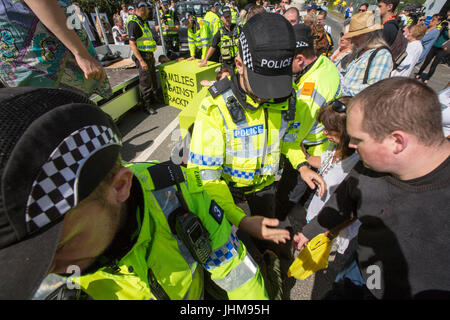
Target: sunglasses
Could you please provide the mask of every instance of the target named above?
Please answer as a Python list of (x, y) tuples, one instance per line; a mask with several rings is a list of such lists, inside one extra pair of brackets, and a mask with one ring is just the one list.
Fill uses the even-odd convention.
[(366, 12), (368, 10), (364, 9), (359, 9), (359, 12)]
[(345, 104), (344, 104), (338, 100), (334, 100), (332, 103), (332, 108), (335, 112), (340, 113), (345, 113), (347, 108)]

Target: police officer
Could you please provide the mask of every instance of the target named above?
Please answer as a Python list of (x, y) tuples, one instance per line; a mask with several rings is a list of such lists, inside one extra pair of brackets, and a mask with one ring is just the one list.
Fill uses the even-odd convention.
[(152, 105), (156, 102), (156, 78), (154, 52), (157, 46), (146, 20), (149, 14), (149, 8), (147, 2), (143, 1), (138, 1), (135, 7), (135, 15), (130, 17), (127, 26), (129, 38), (129, 44), (133, 54), (132, 58), (138, 68), (139, 74), (139, 81), (141, 88), (141, 92), (144, 104), (144, 110), (152, 115), (157, 113)]
[(285, 137), (289, 139), (300, 139), (305, 152), (305, 157), (302, 162), (295, 167), (291, 167), (291, 162), (286, 159), (290, 151), (284, 148), (282, 160), (284, 166), (282, 176), (278, 185), (277, 198), (279, 219), (283, 220), (293, 205), (299, 201), (308, 187), (314, 187), (309, 177), (314, 174), (307, 160), (311, 156), (319, 156), (327, 150), (329, 143), (323, 131), (324, 126), (316, 121), (320, 108), (324, 106), (330, 101), (340, 96), (341, 92), (339, 72), (332, 62), (324, 56), (316, 57), (310, 28), (300, 24), (294, 27), (296, 46), (295, 56), (292, 68), (295, 75), (294, 87), (298, 101), (296, 116), (294, 122), (290, 125), (299, 127), (299, 136)]
[(128, 26), (128, 22), (131, 21), (132, 17), (135, 16), (135, 10), (134, 6), (128, 6), (127, 11), (126, 20), (124, 21), (125, 23), (125, 27), (127, 32), (128, 32), (127, 28)]
[[(291, 24), (281, 16), (264, 12), (254, 16), (243, 27), (239, 41), (239, 55), (235, 58), (237, 74), (231, 73), (231, 79), (226, 78), (209, 87), (210, 95), (202, 100), (194, 125), (187, 168), (198, 166), (206, 190), (212, 194), (219, 205), (225, 210), (228, 220), (255, 238), (284, 243), (289, 237), (288, 230), (271, 228), (280, 222), (275, 219), (275, 173), (279, 170), (280, 151), (284, 150), (294, 169), (305, 159), (298, 138), (287, 142), (286, 135), (292, 136), (298, 132), (298, 126), (292, 126), (298, 102), (292, 95), (292, 62), (295, 50), (295, 38)], [(235, 200), (248, 202), (252, 216), (248, 216), (235, 204)], [(323, 179), (317, 174), (308, 176), (310, 180), (316, 180), (322, 194), (324, 189)]]
[(161, 0), (161, 8), (159, 11), (161, 26), (157, 25), (155, 26), (155, 30), (160, 33), (160, 28), (162, 28), (162, 32), (169, 58), (171, 57), (173, 52), (179, 52), (179, 45), (180, 47), (179, 39), (179, 35), (178, 35), (180, 27), (178, 18), (174, 11), (169, 9), (170, 4), (168, 0)]
[(206, 56), (199, 65), (200, 67), (207, 65), (208, 59), (212, 57), (217, 50), (221, 51), (220, 52), (220, 61), (224, 67), (234, 70), (234, 60), (237, 55), (238, 51), (238, 46), (240, 30), (240, 27), (235, 24), (232, 24), (231, 19), (231, 11), (229, 7), (223, 7), (222, 14), (221, 18), (223, 25), (219, 30), (214, 36), (212, 40), (211, 45)]
[[(207, 38), (205, 39), (209, 47), (215, 34), (218, 32), (221, 26), (221, 21), (218, 15), (220, 8), (220, 4), (219, 2), (215, 2), (212, 7), (208, 10), (203, 19), (207, 26), (207, 32), (208, 30)], [(211, 57), (210, 60), (212, 61), (219, 62), (219, 54), (217, 53)], [(206, 58), (206, 53), (204, 57), (202, 54), (202, 59)]]
[(231, 1), (229, 4), (229, 6), (231, 10), (231, 17), (232, 17), (231, 21), (233, 24), (237, 24), (237, 19), (239, 15), (239, 12), (237, 7), (235, 1)]
[(206, 23), (200, 18), (195, 17), (192, 13), (186, 12), (184, 17), (181, 19), (180, 23), (186, 27), (187, 29), (188, 44), (190, 55), (186, 60), (192, 60), (196, 58), (200, 60), (202, 56), (206, 56), (209, 47), (208, 36), (208, 28)]
[(53, 298), (134, 299), (202, 299), (204, 290), (203, 273), (210, 273), (212, 281), (227, 293), (229, 299), (268, 299), (260, 271), (224, 216), (225, 212), (206, 192), (196, 168), (185, 169), (168, 162), (122, 163), (120, 158), (121, 134), (111, 118), (86, 98), (67, 90), (36, 88), (0, 88), (0, 149), (2, 153), (0, 184), (2, 199), (0, 210), (1, 229), (0, 236), (0, 299), (30, 299), (47, 273), (68, 274), (79, 273), (67, 281), (71, 286), (64, 285), (50, 296)]

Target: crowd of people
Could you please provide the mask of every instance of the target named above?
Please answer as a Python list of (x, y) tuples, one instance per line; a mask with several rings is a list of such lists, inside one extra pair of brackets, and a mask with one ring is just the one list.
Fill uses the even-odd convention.
[[(326, 25), (327, 10), (311, 3), (304, 14), (288, 0), (283, 0), (271, 10), (267, 1), (251, 3), (238, 12), (235, 1), (213, 3), (203, 18), (190, 11), (178, 18), (173, 1), (162, 0), (157, 6), (159, 20), (155, 27), (171, 56), (158, 57), (161, 62), (180, 57), (179, 26), (187, 27), (189, 51), (187, 59), (199, 59), (199, 68), (215, 60), (223, 65), (215, 81), (207, 83), (208, 91), (202, 100), (190, 131), (186, 167), (169, 159), (165, 162), (128, 163), (121, 160), (122, 135), (111, 118), (88, 99), (92, 93), (108, 91), (108, 82), (84, 30), (67, 28), (69, 1), (43, 0), (39, 2), (28, 0), (0, 6), (0, 23), (3, 27), (0, 79), (6, 88), (0, 88), (0, 299), (31, 299), (47, 274), (68, 274), (68, 268), (77, 267), (81, 276), (75, 279), (76, 286), (62, 285), (52, 297), (60, 299), (235, 299), (258, 300), (289, 298), (286, 261), (293, 262), (295, 251), (304, 249), (314, 237), (324, 234), (334, 239), (338, 253), (349, 257), (325, 299), (446, 299), (450, 298), (449, 253), (450, 136), (444, 127), (448, 118), (450, 86), (438, 94), (426, 84), (439, 64), (448, 59), (449, 10), (447, 17), (433, 16), (428, 26), (418, 20), (403, 25), (395, 14), (399, 0), (378, 0), (378, 10), (370, 11), (365, 3), (345, 19), (335, 51), (330, 27)], [(101, 40), (130, 46), (138, 71), (143, 102), (150, 114), (155, 113), (156, 89), (155, 51), (158, 44), (147, 22), (153, 5), (145, 1), (137, 1), (116, 14), (110, 38)], [(424, 61), (415, 80), (409, 76), (420, 62)], [(99, 20), (99, 29), (108, 28), (106, 21)], [(292, 224), (292, 218), (303, 221), (300, 225)], [(249, 215), (241, 208), (247, 203)], [(427, 76), (422, 72), (431, 63)], [(26, 43), (33, 35), (33, 44)]]

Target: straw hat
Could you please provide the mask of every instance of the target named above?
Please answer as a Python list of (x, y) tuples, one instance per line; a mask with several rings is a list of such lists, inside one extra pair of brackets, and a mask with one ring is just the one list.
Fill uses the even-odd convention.
[(349, 28), (348, 32), (344, 34), (343, 38), (350, 38), (359, 35), (371, 32), (378, 30), (383, 29), (383, 25), (378, 21), (381, 19), (376, 19), (374, 13), (369, 11), (358, 13), (353, 15), (350, 21)]

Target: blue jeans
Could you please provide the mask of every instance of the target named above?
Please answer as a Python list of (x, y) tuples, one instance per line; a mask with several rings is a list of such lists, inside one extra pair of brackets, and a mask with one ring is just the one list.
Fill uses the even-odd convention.
[(354, 259), (354, 260), (341, 271), (340, 271), (336, 277), (335, 282), (336, 283), (343, 281), (345, 277), (351, 281), (351, 282), (357, 286), (365, 286), (365, 282), (363, 278), (362, 277), (361, 272), (359, 268), (358, 263), (356, 259)]

